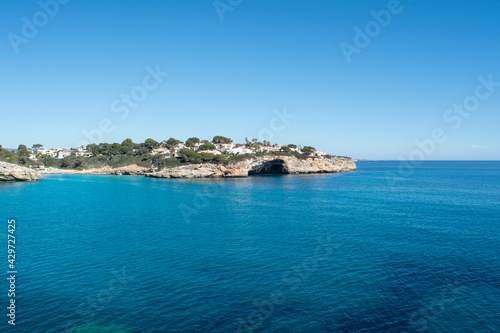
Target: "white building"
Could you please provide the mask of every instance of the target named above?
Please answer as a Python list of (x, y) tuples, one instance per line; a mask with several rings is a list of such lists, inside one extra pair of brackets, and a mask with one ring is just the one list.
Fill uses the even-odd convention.
[(51, 155), (48, 153), (48, 149), (39, 149), (38, 152), (39, 154), (44, 155)]
[(276, 152), (280, 151), (282, 146), (262, 146), (257, 149), (261, 152)]
[(78, 147), (77, 149), (76, 147), (76, 156), (88, 157), (92, 157), (92, 153), (87, 150), (86, 149), (82, 147)]
[(83, 152), (78, 152), (77, 150), (76, 155), (77, 156), (88, 157), (92, 157), (92, 153), (91, 153), (87, 151)]
[(61, 150), (57, 152), (57, 157), (58, 159), (62, 159), (71, 155), (71, 151), (66, 149), (62, 150)]
[(220, 155), (221, 153), (220, 151), (216, 150), (207, 150), (205, 151), (199, 151), (199, 153), (208, 153), (216, 155)]
[(237, 147), (239, 148), (234, 148), (230, 150), (230, 153), (235, 154), (252, 154), (255, 152), (252, 150), (247, 148), (241, 147)]
[(152, 155), (161, 154), (170, 154), (170, 151), (166, 148), (155, 148), (157, 149), (153, 149), (151, 153)]
[(219, 143), (214, 145), (221, 151), (231, 151), (234, 147), (235, 145), (233, 143), (225, 144), (219, 144)]
[[(47, 148), (45, 149), (40, 149), (36, 152), (40, 155), (47, 155), (52, 157), (53, 158), (62, 159), (66, 157), (71, 155), (72, 151), (67, 149), (57, 148)], [(76, 150), (76, 155), (79, 156), (83, 156), (88, 157), (92, 156), (90, 153), (85, 150), (80, 150), (80, 152), (78, 147)]]
[(61, 148), (49, 148), (44, 150), (45, 153), (43, 154), (47, 155), (52, 156), (50, 157), (57, 158), (58, 156), (58, 152), (62, 150)]

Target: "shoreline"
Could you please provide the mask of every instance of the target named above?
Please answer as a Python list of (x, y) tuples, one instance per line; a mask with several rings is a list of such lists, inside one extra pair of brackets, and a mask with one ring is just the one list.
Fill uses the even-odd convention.
[(336, 173), (356, 171), (357, 167), (354, 159), (325, 159), (321, 158), (300, 160), (292, 156), (283, 156), (279, 157), (271, 156), (254, 158), (230, 164), (208, 163), (191, 164), (162, 169), (158, 171), (151, 167), (142, 167), (135, 164), (119, 167), (104, 166), (104, 167), (79, 170), (71, 169), (49, 168), (41, 170), (35, 170), (27, 168), (22, 168), (24, 174), (32, 174), (32, 176), (24, 178), (31, 180), (41, 179), (43, 175), (57, 174), (66, 175), (134, 175), (158, 178), (224, 178), (245, 177), (262, 174), (288, 174), (292, 175), (307, 174)]
[(151, 172), (151, 168), (137, 166), (136, 164), (119, 167), (115, 168), (108, 166), (97, 168), (88, 169), (80, 170), (70, 169), (48, 168), (44, 170), (37, 171), (41, 174), (66, 174), (89, 175), (144, 175), (149, 172)]

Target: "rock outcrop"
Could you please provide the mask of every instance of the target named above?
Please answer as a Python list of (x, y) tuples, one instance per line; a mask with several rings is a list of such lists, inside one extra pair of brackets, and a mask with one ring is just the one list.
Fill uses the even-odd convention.
[(14, 164), (4, 162), (0, 162), (0, 181), (36, 181), (41, 179), (42, 177), (37, 171), (24, 167)]
[(229, 177), (245, 177), (254, 174), (297, 174), (320, 173), (330, 173), (356, 171), (356, 166), (354, 160), (347, 158), (311, 158), (300, 160), (292, 156), (266, 156), (264, 157), (252, 159), (227, 165), (217, 164), (205, 164), (189, 165), (163, 169), (159, 172), (147, 173), (145, 175), (150, 177), (163, 178), (206, 178)]
[(79, 174), (84, 174), (105, 175), (143, 175), (152, 171), (150, 168), (141, 167), (135, 164), (126, 166), (114, 168), (110, 167), (106, 167), (95, 169), (82, 170)]
[(69, 174), (92, 175), (143, 175), (151, 172), (151, 168), (141, 167), (135, 164), (121, 167), (112, 167), (108, 166), (99, 168), (85, 169), (83, 170), (65, 169), (50, 168), (42, 171), (42, 173), (51, 174)]
[(129, 165), (124, 167), (120, 167), (113, 170), (113, 171), (114, 172), (109, 174), (122, 175), (143, 175), (152, 171), (151, 170), (150, 168), (141, 167), (135, 164), (132, 165)]

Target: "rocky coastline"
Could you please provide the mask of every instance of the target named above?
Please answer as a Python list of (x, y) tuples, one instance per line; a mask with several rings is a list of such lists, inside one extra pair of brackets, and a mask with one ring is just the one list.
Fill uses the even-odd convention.
[(226, 165), (207, 163), (186, 165), (168, 168), (157, 171), (153, 169), (136, 165), (132, 165), (114, 168), (109, 166), (105, 167), (81, 170), (71, 170), (51, 168), (39, 171), (0, 161), (0, 181), (34, 181), (42, 178), (41, 174), (67, 174), (90, 175), (139, 175), (156, 178), (216, 178), (239, 177), (248, 177), (249, 175), (266, 174), (304, 174), (350, 172), (356, 170), (355, 160), (348, 158), (318, 158), (298, 159), (292, 156), (264, 156)]
[(5, 162), (0, 162), (0, 181), (36, 181), (41, 179), (42, 177), (39, 172), (36, 171), (29, 168), (23, 167), (18, 165)]
[(90, 175), (144, 175), (152, 172), (151, 168), (141, 167), (135, 164), (131, 165), (115, 168), (107, 166), (105, 167), (79, 170), (69, 169), (64, 169), (50, 168), (40, 171), (40, 173), (45, 174), (67, 174)]
[(164, 169), (158, 172), (145, 173), (147, 177), (164, 178), (213, 178), (236, 177), (246, 177), (250, 175), (261, 174), (303, 174), (348, 172), (356, 170), (356, 165), (354, 159), (344, 158), (312, 158), (300, 160), (292, 156), (264, 156), (266, 157), (256, 158), (228, 165), (214, 164), (196, 164)]

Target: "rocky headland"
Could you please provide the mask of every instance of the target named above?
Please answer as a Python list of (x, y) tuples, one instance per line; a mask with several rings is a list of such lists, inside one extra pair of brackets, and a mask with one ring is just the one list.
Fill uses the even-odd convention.
[(253, 174), (300, 174), (323, 173), (333, 173), (355, 171), (356, 165), (354, 159), (344, 158), (317, 158), (299, 159), (293, 156), (264, 156), (266, 157), (255, 158), (227, 165), (203, 163), (204, 164), (196, 164), (167, 168), (157, 172), (146, 173), (145, 175), (149, 177), (164, 178), (210, 178), (233, 177), (246, 177)]
[(211, 163), (191, 164), (167, 168), (157, 171), (151, 168), (134, 165), (113, 168), (108, 166), (81, 170), (50, 168), (38, 172), (34, 170), (5, 162), (0, 162), (0, 181), (34, 181), (42, 178), (41, 174), (68, 174), (91, 175), (141, 175), (158, 178), (210, 178), (243, 177), (260, 174), (303, 174), (348, 172), (356, 170), (355, 160), (348, 158), (313, 158), (299, 159), (293, 156), (263, 156), (229, 164), (217, 164)]
[(42, 177), (38, 172), (29, 168), (23, 167), (18, 165), (5, 162), (0, 162), (0, 181), (36, 181), (41, 179)]

